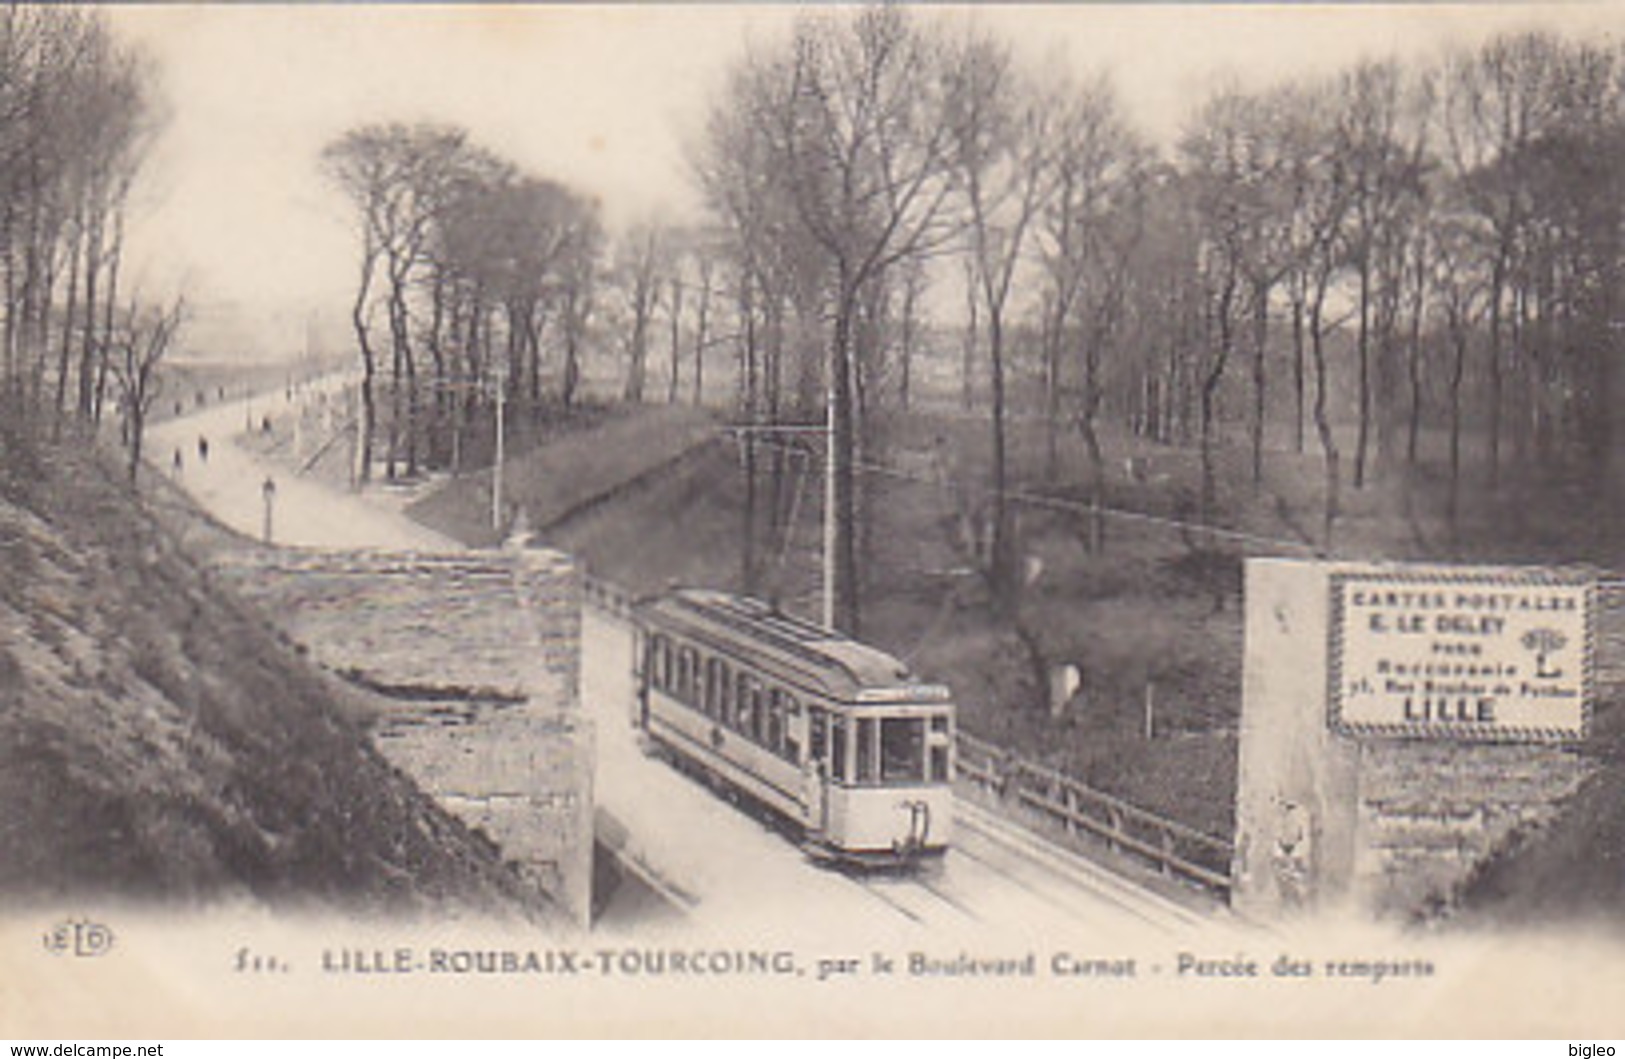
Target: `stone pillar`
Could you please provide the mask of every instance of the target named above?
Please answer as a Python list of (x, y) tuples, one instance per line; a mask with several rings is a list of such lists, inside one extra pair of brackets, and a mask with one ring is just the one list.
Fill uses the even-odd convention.
[(1347, 902), (1354, 864), (1358, 753), (1355, 745), (1334, 735), (1327, 722), (1328, 617), (1328, 565), (1258, 558), (1247, 562), (1245, 582), (1245, 634), (1242, 711), (1240, 724), (1233, 904), (1241, 912), (1266, 921), (1302, 910), (1329, 908)]
[(569, 557), (559, 552), (522, 546), (512, 550), (517, 600), (530, 625), (530, 648), (524, 677), (531, 704), (531, 722), (547, 728), (550, 739), (570, 745), (569, 774), (548, 778), (544, 791), (568, 790), (577, 796), (572, 800), (555, 801), (545, 797), (533, 806), (546, 827), (560, 836), (569, 861), (561, 866), (561, 898), (582, 928), (591, 925), (594, 806), (593, 783), (595, 755), (593, 723), (581, 706), (580, 689), (582, 602), (581, 571)]

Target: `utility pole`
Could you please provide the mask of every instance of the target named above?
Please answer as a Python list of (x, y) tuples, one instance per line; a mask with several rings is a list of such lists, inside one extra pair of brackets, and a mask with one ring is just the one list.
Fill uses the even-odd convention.
[(836, 491), (836, 474), (837, 444), (835, 425), (835, 395), (832, 370), (831, 381), (826, 393), (826, 449), (822, 573), (822, 622), (825, 627), (833, 629), (836, 623), (835, 607), (837, 534)]
[(505, 422), (505, 394), (507, 379), (505, 372), (499, 372), (494, 375), (496, 387), (496, 426), (491, 515), (493, 530), (502, 531), (502, 500)]

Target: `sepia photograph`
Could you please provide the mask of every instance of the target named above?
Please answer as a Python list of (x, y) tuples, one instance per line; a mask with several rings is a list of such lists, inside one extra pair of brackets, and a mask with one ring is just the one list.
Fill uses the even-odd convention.
[(1625, 1038), (1625, 160), (1625, 9), (1613, 4), (674, 4), (7, 4), (0, 23), (0, 1036), (20, 1041), (341, 1038), (1408, 1038), (1596, 1040)]

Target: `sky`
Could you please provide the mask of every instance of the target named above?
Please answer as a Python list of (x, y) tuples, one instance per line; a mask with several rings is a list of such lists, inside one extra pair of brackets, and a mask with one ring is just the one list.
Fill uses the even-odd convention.
[[(464, 125), (477, 141), (529, 169), (599, 197), (611, 229), (642, 217), (691, 217), (699, 205), (684, 160), (731, 65), (755, 42), (770, 42), (788, 31), (797, 9), (765, 4), (616, 6), (156, 4), (115, 7), (108, 14), (117, 32), (153, 57), (166, 119), (132, 203), (129, 259), (135, 282), (154, 298), (184, 290), (194, 311), (190, 345), (210, 353), (284, 357), (301, 351), (312, 320), (335, 343), (356, 281), (358, 240), (347, 204), (322, 178), (317, 161), (322, 146), (356, 124), (427, 119)], [(1500, 31), (1544, 25), (1593, 36), (1625, 29), (1625, 6), (1594, 4), (1208, 6), (1203, 4), (930, 6), (925, 17), (976, 20), (1004, 35), (1035, 70), (1109, 71), (1131, 116), (1162, 142), (1170, 142), (1190, 107), (1223, 78), (1256, 87), (1302, 74), (1329, 73), (1363, 57), (1429, 54)]]

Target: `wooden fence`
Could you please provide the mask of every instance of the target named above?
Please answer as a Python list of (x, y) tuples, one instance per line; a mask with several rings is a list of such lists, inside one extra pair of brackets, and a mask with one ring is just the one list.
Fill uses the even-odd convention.
[(979, 795), (979, 801), (1022, 823), (1035, 817), (1045, 831), (1058, 832), (1072, 840), (1089, 839), (1147, 862), (1162, 875), (1195, 884), (1226, 897), (1231, 887), (1231, 843), (1131, 804), (1048, 767), (1029, 762), (1000, 747), (961, 732), (957, 736), (957, 779)]

